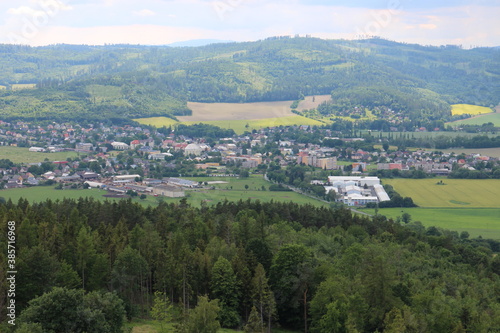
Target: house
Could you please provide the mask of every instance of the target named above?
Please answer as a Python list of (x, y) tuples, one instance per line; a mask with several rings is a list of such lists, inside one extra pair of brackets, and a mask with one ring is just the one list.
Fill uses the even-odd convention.
[(135, 149), (139, 147), (141, 144), (142, 143), (138, 140), (133, 140), (130, 144), (131, 149)]
[(161, 185), (153, 187), (153, 194), (156, 195), (170, 197), (175, 198), (179, 197), (183, 197), (185, 196), (185, 192), (184, 191), (181, 187), (168, 185)]

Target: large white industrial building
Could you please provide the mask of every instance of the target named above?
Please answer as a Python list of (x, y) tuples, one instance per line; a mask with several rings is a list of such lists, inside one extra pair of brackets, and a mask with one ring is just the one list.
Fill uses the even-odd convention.
[(383, 187), (380, 183), (380, 179), (378, 177), (342, 176), (330, 176), (329, 179), (330, 186), (325, 186), (326, 191), (334, 190), (337, 194), (337, 200), (349, 206), (363, 206), (369, 203), (376, 203), (390, 200), (390, 199)]

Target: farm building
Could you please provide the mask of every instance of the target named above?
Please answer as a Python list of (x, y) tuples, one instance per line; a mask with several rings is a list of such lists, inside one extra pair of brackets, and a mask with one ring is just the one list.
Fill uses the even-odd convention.
[(175, 198), (180, 197), (184, 197), (185, 193), (183, 189), (177, 186), (164, 185), (160, 185), (153, 188), (153, 194), (163, 196)]

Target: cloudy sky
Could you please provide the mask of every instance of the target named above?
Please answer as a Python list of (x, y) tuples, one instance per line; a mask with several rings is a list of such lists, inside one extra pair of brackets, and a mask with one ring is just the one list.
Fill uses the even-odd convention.
[(397, 41), (430, 45), (457, 44), (467, 48), (473, 46), (500, 46), (500, 0), (278, 0), (0, 0), (0, 14), (2, 18), (0, 28), (0, 43), (18, 43), (34, 45), (43, 45), (59, 43), (82, 44), (113, 44), (120, 43), (156, 45), (196, 39), (215, 39), (241, 41), (255, 40), (278, 35), (309, 35), (331, 39), (341, 38), (350, 39), (368, 36), (378, 36)]

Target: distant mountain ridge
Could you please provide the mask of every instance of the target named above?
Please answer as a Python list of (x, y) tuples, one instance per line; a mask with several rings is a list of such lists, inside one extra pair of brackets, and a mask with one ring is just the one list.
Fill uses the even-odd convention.
[(197, 47), (204, 46), (212, 44), (229, 43), (234, 43), (234, 41), (228, 40), (208, 39), (194, 39), (196, 40), (191, 40), (176, 42), (169, 44), (168, 45), (168, 46), (175, 47)]
[[(481, 48), (466, 50), (456, 46), (437, 47), (398, 43), (381, 39), (355, 40), (325, 40), (314, 38), (273, 37), (261, 41), (240, 43), (208, 40), (203, 40), (209, 45), (188, 47), (126, 45), (89, 46), (85, 45), (57, 45), (38, 47), (15, 45), (0, 45), (0, 83), (4, 88), (0, 93), (0, 110), (3, 117), (11, 119), (104, 119), (119, 117), (132, 118), (136, 117), (188, 115), (187, 101), (200, 102), (246, 102), (296, 100), (307, 95), (333, 94), (336, 104), (326, 107), (323, 111), (361, 106), (377, 108), (386, 107), (412, 119), (447, 119), (450, 115), (450, 104), (465, 103), (488, 106), (500, 104), (500, 50), (496, 48)], [(38, 89), (25, 89), (25, 84), (36, 84)]]

